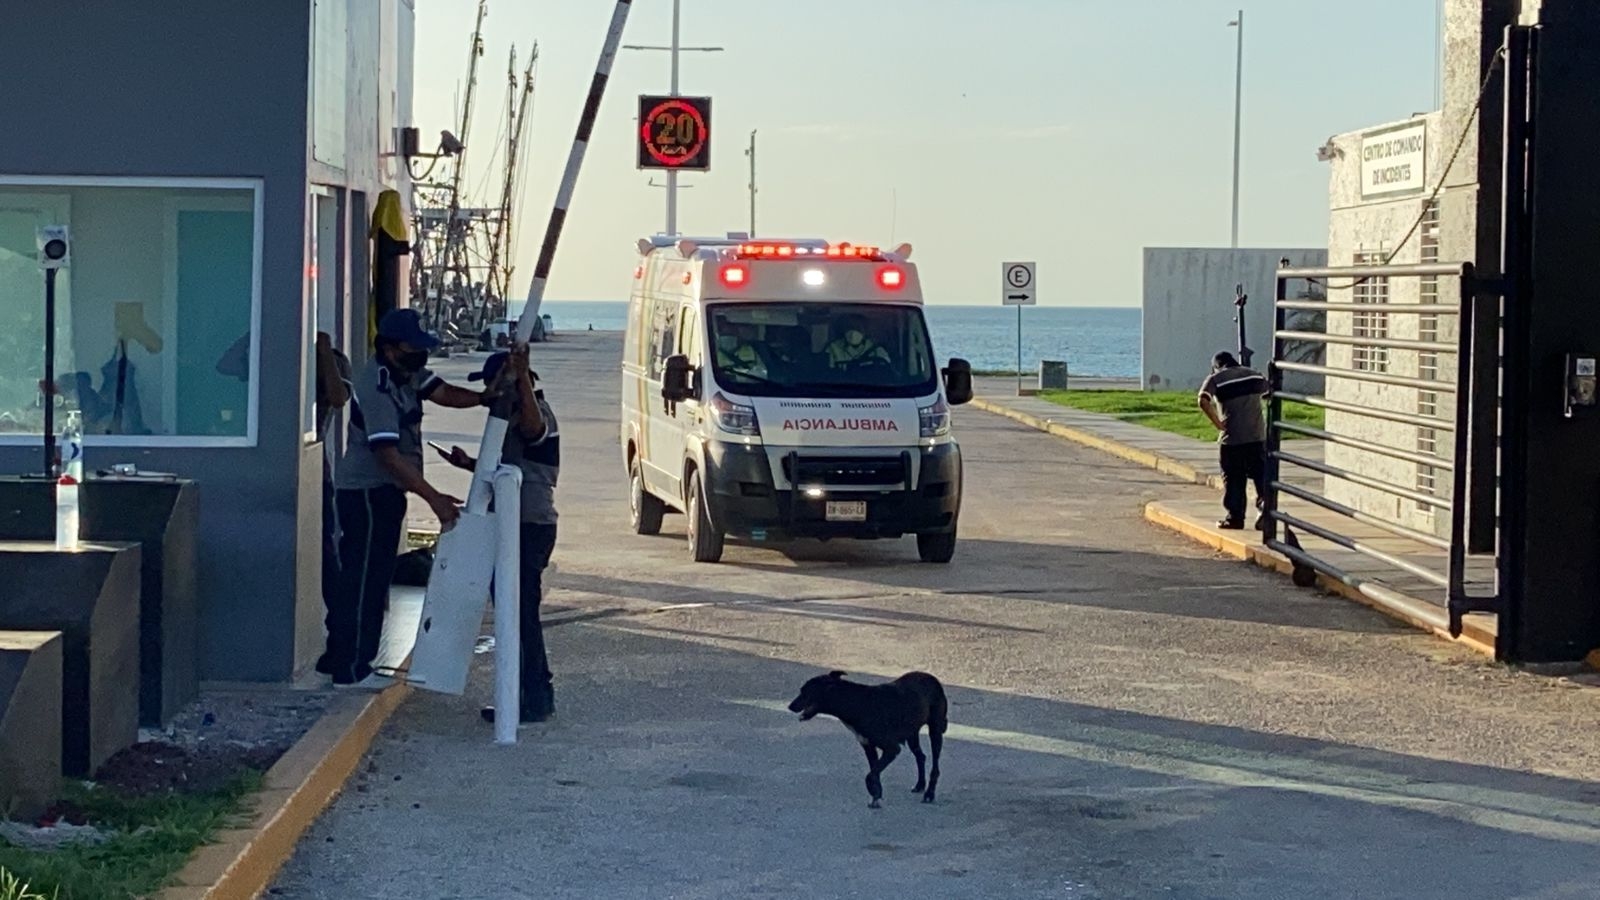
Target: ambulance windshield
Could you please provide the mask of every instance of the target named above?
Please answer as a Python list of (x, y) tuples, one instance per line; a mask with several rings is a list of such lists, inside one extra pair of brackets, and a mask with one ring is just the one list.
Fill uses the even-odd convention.
[(933, 394), (938, 389), (937, 368), (920, 308), (869, 303), (765, 303), (721, 304), (708, 307), (708, 356), (720, 385), (747, 395), (786, 397), (917, 397)]

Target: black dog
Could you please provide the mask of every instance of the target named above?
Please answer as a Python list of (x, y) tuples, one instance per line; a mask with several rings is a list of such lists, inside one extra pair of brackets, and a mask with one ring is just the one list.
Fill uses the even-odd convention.
[[(845, 681), (840, 670), (808, 680), (788, 707), (805, 721), (817, 715), (830, 715), (841, 721), (862, 745), (870, 766), (865, 782), (871, 798), (870, 808), (880, 808), (883, 793), (879, 776), (896, 757), (904, 743), (917, 761), (918, 777), (913, 792), (923, 792), (923, 803), (934, 803), (943, 737), (948, 725), (948, 703), (941, 684), (933, 675), (914, 671), (883, 685), (865, 685)], [(932, 756), (931, 771), (925, 771), (925, 758), (917, 736), (922, 726), (927, 725)]]

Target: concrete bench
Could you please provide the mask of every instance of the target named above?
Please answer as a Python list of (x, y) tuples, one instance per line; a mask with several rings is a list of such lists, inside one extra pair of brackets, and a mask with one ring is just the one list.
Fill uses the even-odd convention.
[(51, 542), (0, 542), (0, 585), (4, 585), (4, 602), (0, 604), (0, 631), (61, 631), (63, 656), (61, 698), (61, 768), (68, 777), (88, 777), (111, 755), (137, 740), (139, 692), (139, 611), (141, 550), (137, 544), (83, 544), (78, 551), (58, 551)]
[[(82, 486), (82, 538), (91, 541), (140, 543), (143, 552), (140, 615), (140, 725), (161, 728), (198, 695), (198, 488), (192, 481), (92, 477)], [(0, 540), (54, 540), (54, 485), (38, 478), (0, 477)]]
[(0, 632), (0, 818), (29, 822), (44, 812), (58, 797), (62, 770), (61, 759), (63, 637), (55, 631)]

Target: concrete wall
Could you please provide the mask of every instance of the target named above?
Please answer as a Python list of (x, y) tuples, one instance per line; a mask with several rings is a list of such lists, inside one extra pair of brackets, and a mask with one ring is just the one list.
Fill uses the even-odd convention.
[[(1142, 337), (1142, 378), (1148, 390), (1196, 391), (1210, 370), (1210, 358), (1220, 350), (1234, 350), (1237, 345), (1237, 325), (1233, 322), (1235, 286), (1242, 283), (1249, 298), (1246, 307), (1247, 342), (1255, 352), (1254, 365), (1263, 370), (1271, 357), (1274, 317), (1275, 273), (1281, 259), (1287, 258), (1296, 266), (1325, 266), (1328, 252), (1321, 249), (1271, 249), (1145, 248), (1144, 255)], [(1285, 383), (1292, 389), (1320, 392), (1320, 378), (1298, 375)], [(1317, 348), (1309, 348), (1315, 362)], [(1302, 330), (1321, 330), (1309, 325)]]
[[(344, 146), (323, 146), (316, 155), (340, 161), (338, 166), (311, 160), (313, 0), (177, 5), (128, 4), (113, 0), (59, 0), (47, 14), (10, 16), (0, 34), (0, 67), (7, 88), (0, 114), (9, 139), (0, 143), (0, 175), (203, 176), (262, 179), (264, 198), (258, 440), (253, 448), (91, 447), (85, 453), (90, 469), (121, 461), (192, 477), (201, 484), (201, 677), (230, 680), (284, 680), (307, 665), (321, 628), (319, 449), (304, 444), (301, 407), (308, 183), (366, 191), (368, 208), (384, 186), (405, 187), (398, 161), (378, 156), (393, 149), (392, 127), (409, 124), (410, 75), (411, 0), (316, 0), (341, 6), (344, 80), (334, 77), (315, 102), (342, 105), (342, 114), (320, 122)], [(0, 446), (0, 472), (36, 472), (39, 453), (31, 446)], [(341, 298), (368, 278), (359, 270), (341, 275)], [(346, 232), (359, 242), (366, 233), (365, 223), (347, 223)]]

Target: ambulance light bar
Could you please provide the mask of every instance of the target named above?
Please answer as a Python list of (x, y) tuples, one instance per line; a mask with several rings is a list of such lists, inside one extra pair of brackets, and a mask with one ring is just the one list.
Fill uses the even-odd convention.
[(871, 246), (858, 246), (847, 244), (832, 244), (824, 246), (810, 246), (787, 243), (760, 242), (740, 244), (737, 248), (734, 256), (743, 259), (791, 259), (797, 257), (862, 260), (867, 261), (884, 261), (885, 258), (879, 248)]

